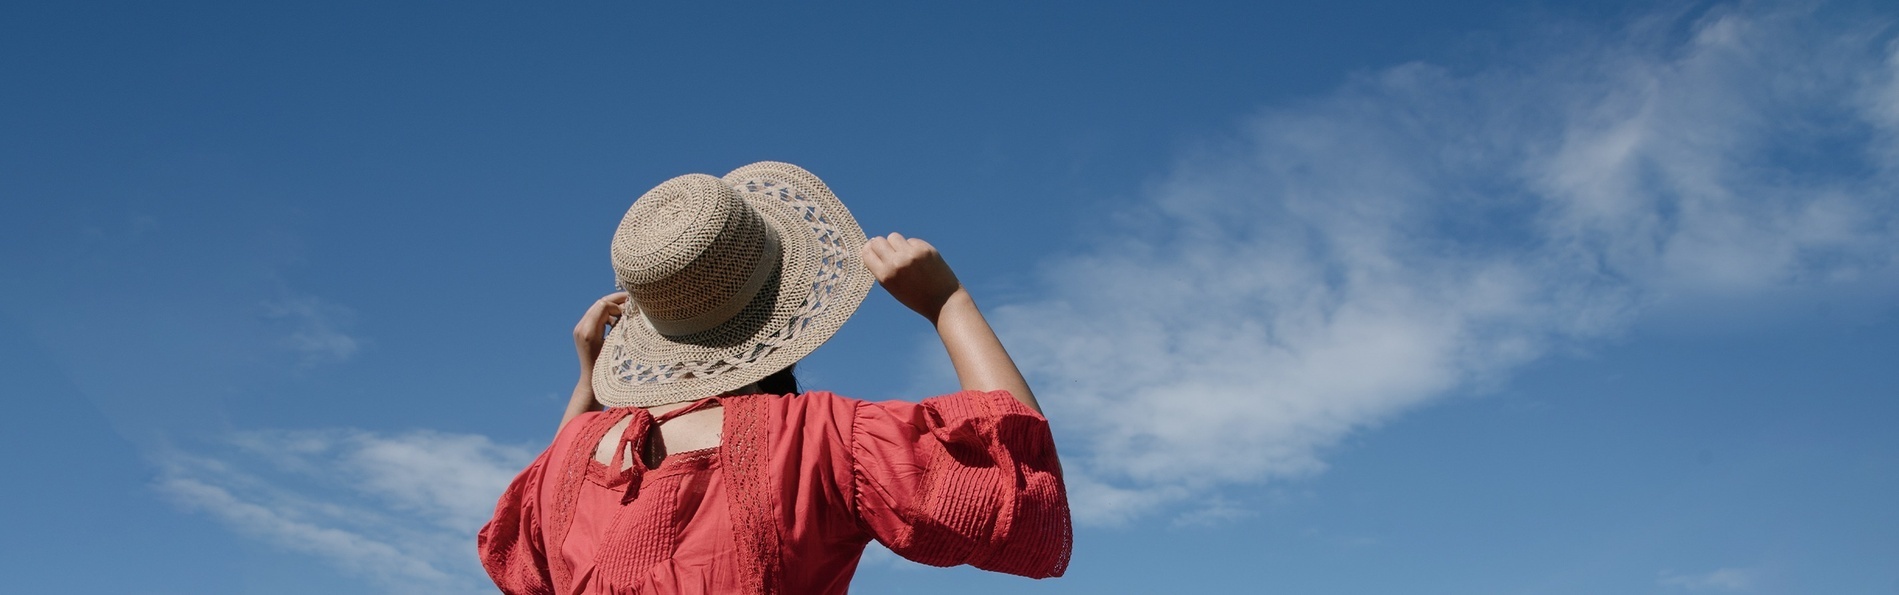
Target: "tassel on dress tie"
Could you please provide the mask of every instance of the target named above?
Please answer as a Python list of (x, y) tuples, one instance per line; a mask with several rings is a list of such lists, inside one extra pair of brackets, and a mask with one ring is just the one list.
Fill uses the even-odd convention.
[(610, 468), (619, 471), (618, 481), (626, 486), (621, 501), (622, 506), (636, 499), (642, 480), (645, 466), (643, 460), (625, 461), (628, 452), (633, 452), (640, 460), (644, 458), (650, 434), (658, 425), (657, 420), (644, 409), (634, 408), (629, 422), (622, 432), (615, 448)]

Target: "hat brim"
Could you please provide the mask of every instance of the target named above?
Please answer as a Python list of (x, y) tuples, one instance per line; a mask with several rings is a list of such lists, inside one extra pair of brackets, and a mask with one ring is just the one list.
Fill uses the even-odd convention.
[(867, 237), (846, 208), (820, 179), (795, 165), (762, 161), (736, 169), (722, 178), (777, 232), (782, 249), (780, 267), (741, 311), (727, 322), (698, 333), (676, 337), (663, 336), (631, 312), (609, 331), (594, 367), (593, 384), (596, 400), (608, 407), (634, 406), (647, 407), (690, 401), (739, 389), (797, 362), (831, 338), (864, 300), (874, 280), (859, 258)]

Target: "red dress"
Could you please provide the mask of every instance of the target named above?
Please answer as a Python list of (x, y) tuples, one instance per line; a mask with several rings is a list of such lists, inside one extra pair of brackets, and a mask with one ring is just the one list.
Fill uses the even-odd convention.
[(896, 401), (871, 403), (820, 392), (789, 396), (756, 395), (718, 399), (725, 410), (720, 447), (671, 455), (653, 470), (636, 461), (625, 471), (592, 458), (597, 444), (612, 426), (631, 416), (616, 453), (641, 449), (656, 420), (642, 408), (622, 408), (584, 414), (565, 425), (551, 446), (511, 483), (478, 539), (481, 561), (502, 592), (513, 594), (724, 594), (729, 593), (844, 594), (865, 545), (873, 538), (904, 558), (937, 566), (964, 565), (1036, 578), (1060, 576), (1068, 562), (1071, 543), (1070, 517), (1056, 453), (1045, 419), (1004, 392), (961, 392), (914, 403)]

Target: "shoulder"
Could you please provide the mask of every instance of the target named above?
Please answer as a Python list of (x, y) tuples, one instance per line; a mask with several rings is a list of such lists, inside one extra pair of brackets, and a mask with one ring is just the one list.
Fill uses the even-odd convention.
[(563, 469), (581, 460), (590, 459), (597, 440), (606, 433), (607, 427), (617, 422), (612, 408), (581, 413), (559, 428), (554, 438), (536, 462), (553, 469)]
[(550, 451), (558, 450), (578, 439), (581, 434), (585, 434), (590, 426), (600, 423), (608, 417), (611, 410), (607, 409), (600, 409), (581, 413), (559, 428), (549, 448)]
[(809, 430), (822, 426), (836, 427), (838, 433), (845, 435), (871, 427), (894, 426), (930, 427), (1020, 416), (1041, 419), (1040, 415), (1022, 405), (1005, 391), (963, 391), (931, 397), (918, 402), (903, 400), (866, 401), (825, 391), (810, 391), (805, 393), (782, 395), (753, 395), (730, 400), (725, 406), (742, 418), (760, 421), (770, 419), (786, 426), (801, 426)]
[(754, 395), (740, 399), (749, 399), (760, 405), (783, 412), (788, 416), (804, 416), (837, 413), (849, 414), (867, 403), (861, 400), (842, 396), (828, 391), (809, 391), (804, 393), (780, 395)]

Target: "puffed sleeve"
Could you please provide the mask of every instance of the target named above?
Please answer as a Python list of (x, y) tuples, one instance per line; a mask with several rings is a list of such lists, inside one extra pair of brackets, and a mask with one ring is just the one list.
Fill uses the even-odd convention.
[(493, 517), (478, 533), (478, 550), (482, 564), (500, 591), (508, 595), (531, 594), (541, 595), (554, 593), (540, 525), (539, 494), (548, 454), (544, 453), (513, 480), (499, 500)]
[(1068, 562), (1072, 540), (1069, 509), (1052, 437), (1045, 419), (1004, 391), (980, 392), (967, 391), (914, 403), (902, 402), (861, 403), (855, 411), (851, 436), (852, 470), (858, 519), (878, 541), (905, 558), (925, 564), (945, 566), (967, 563), (982, 569), (1038, 578), (1061, 576)]

